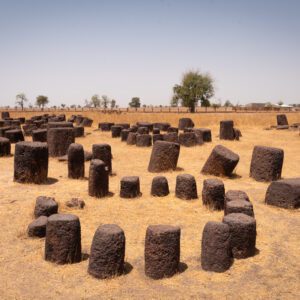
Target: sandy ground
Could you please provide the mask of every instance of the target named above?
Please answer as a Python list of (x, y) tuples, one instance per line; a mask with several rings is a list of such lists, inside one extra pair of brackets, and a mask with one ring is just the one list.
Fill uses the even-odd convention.
[[(264, 197), (268, 184), (256, 182), (248, 176), (253, 145), (264, 145), (283, 148), (285, 152), (283, 178), (300, 177), (300, 137), (297, 131), (266, 131), (262, 129), (260, 117), (256, 115), (258, 124), (244, 124), (238, 120), (243, 136), (239, 142), (220, 141), (217, 137), (219, 127), (211, 125), (214, 142), (191, 148), (182, 147), (178, 164), (182, 171), (163, 173), (169, 179), (170, 195), (163, 198), (150, 197), (150, 189), (152, 178), (156, 175), (146, 171), (152, 148), (139, 148), (122, 143), (119, 139), (112, 139), (109, 133), (102, 133), (91, 128), (86, 131), (93, 133), (77, 140), (89, 151), (94, 143), (111, 143), (113, 154), (113, 169), (117, 176), (110, 177), (110, 190), (115, 196), (102, 199), (89, 197), (87, 191), (88, 180), (72, 180), (67, 178), (67, 164), (51, 158), (49, 164), (49, 183), (44, 185), (19, 184), (13, 182), (13, 157), (0, 159), (0, 299), (193, 299), (300, 299), (300, 210), (292, 211), (264, 205)], [(235, 260), (230, 270), (221, 274), (206, 272), (201, 269), (200, 260), (202, 230), (207, 221), (221, 221), (224, 213), (210, 211), (202, 205), (201, 195), (203, 180), (211, 177), (200, 174), (200, 170), (213, 147), (218, 144), (222, 144), (241, 155), (236, 171), (237, 176), (233, 179), (223, 178), (226, 190), (233, 189), (241, 189), (248, 193), (254, 206), (257, 223), (257, 243), (258, 255), (244, 260)], [(29, 239), (26, 234), (27, 225), (33, 220), (33, 211), (36, 197), (40, 195), (53, 196), (59, 203), (59, 212), (76, 214), (80, 217), (82, 232), (82, 247), (84, 253), (89, 253), (94, 232), (100, 224), (115, 223), (124, 229), (126, 237), (126, 261), (132, 266), (132, 270), (126, 275), (114, 279), (101, 281), (93, 278), (87, 274), (87, 260), (71, 265), (59, 266), (43, 260), (45, 239)], [(166, 224), (179, 225), (182, 231), (181, 242), (181, 261), (187, 265), (187, 269), (171, 278), (155, 281), (144, 276), (144, 240), (146, 229), (149, 224)], [(176, 176), (181, 173), (188, 173), (196, 176), (199, 199), (192, 201), (186, 201), (175, 198), (174, 192)], [(121, 199), (118, 194), (121, 176), (134, 175), (140, 176), (142, 197), (131, 200)], [(78, 197), (85, 200), (86, 206), (85, 210), (68, 209), (64, 203), (72, 197)], [(294, 122), (300, 122), (300, 114), (292, 116)], [(202, 116), (200, 122), (196, 122), (196, 126), (203, 126), (204, 121)], [(90, 163), (86, 163), (86, 177)]]

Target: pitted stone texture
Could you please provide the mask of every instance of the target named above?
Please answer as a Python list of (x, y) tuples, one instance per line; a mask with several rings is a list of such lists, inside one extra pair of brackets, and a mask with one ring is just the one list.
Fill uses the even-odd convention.
[(281, 126), (284, 125), (288, 125), (288, 121), (286, 116), (285, 114), (281, 114), (276, 116), (277, 120), (277, 125)]
[(247, 215), (243, 213), (232, 213), (227, 215), (223, 217), (223, 222), (229, 225), (230, 231), (230, 242), (232, 251), (234, 258), (246, 258), (254, 255), (256, 250), (255, 246), (256, 242), (256, 222), (254, 218)]
[(49, 149), (49, 155), (53, 157), (57, 157), (62, 156), (67, 154), (68, 149), (70, 145), (71, 144), (75, 142), (75, 137), (74, 133), (73, 128), (68, 127), (62, 128), (58, 127), (60, 128), (49, 128), (48, 130), (47, 137), (47, 141)]
[(77, 137), (83, 137), (84, 135), (84, 127), (82, 126), (77, 126), (73, 128), (74, 132), (75, 139)]
[(90, 254), (89, 260), (88, 273), (97, 278), (103, 279), (112, 277), (122, 275), (124, 271), (125, 243), (125, 236), (124, 232), (118, 225), (112, 224), (106, 224), (99, 227), (96, 231), (93, 238)]
[(271, 183), (268, 188), (266, 193), (265, 200), (265, 204), (291, 209), (295, 209), (300, 208), (300, 178), (292, 178), (288, 179), (285, 179), (274, 182)]
[(0, 137), (0, 157), (3, 156), (10, 156), (11, 152), (11, 144), (9, 140), (9, 139), (2, 137)]
[(177, 166), (178, 159), (180, 151), (180, 145), (176, 143), (174, 143), (163, 141), (156, 141), (153, 146), (151, 155), (148, 167), (148, 171), (151, 172), (161, 172), (171, 170), (175, 170)]
[(32, 133), (32, 140), (35, 142), (47, 142), (47, 129), (36, 129), (38, 130), (33, 130)]
[(195, 177), (189, 174), (181, 174), (176, 177), (176, 184), (175, 193), (177, 198), (183, 199), (187, 200), (196, 199), (198, 198), (197, 191), (197, 189)]
[(270, 147), (260, 146), (255, 146), (253, 150), (251, 163), (250, 170), (250, 177), (254, 178), (257, 181), (274, 181), (280, 179), (281, 175), (284, 157), (284, 152), (282, 149)]
[(233, 213), (243, 213), (252, 217), (254, 217), (253, 205), (248, 201), (244, 200), (234, 200), (227, 203), (226, 204), (224, 211), (224, 215), (227, 215)]
[(186, 128), (193, 128), (194, 126), (194, 121), (193, 123), (192, 119), (188, 118), (181, 118), (180, 117), (178, 126), (179, 130), (184, 130)]
[(135, 198), (140, 196), (141, 195), (140, 190), (140, 184), (139, 177), (137, 176), (128, 176), (122, 178), (120, 184), (120, 197), (123, 198)]
[(60, 264), (76, 263), (81, 261), (81, 231), (79, 218), (77, 216), (69, 214), (54, 214), (49, 217), (46, 229), (45, 252), (45, 260)]
[(188, 147), (192, 147), (197, 145), (197, 141), (196, 136), (194, 132), (184, 132), (179, 134), (179, 139), (178, 137), (179, 143), (183, 146)]
[(106, 165), (110, 174), (112, 173), (112, 153), (111, 146), (108, 144), (102, 143), (104, 144), (93, 144), (92, 147), (92, 151), (93, 159), (99, 159), (103, 161)]
[(68, 177), (73, 179), (84, 178), (85, 168), (84, 162), (85, 164), (84, 150), (82, 145), (73, 143), (69, 146), (68, 151)]
[(16, 143), (22, 141), (24, 141), (24, 136), (22, 130), (18, 129), (12, 129), (14, 130), (9, 130), (5, 131), (5, 137), (9, 139), (11, 143)]
[(119, 126), (113, 125), (115, 126), (111, 126), (111, 128), (112, 138), (116, 138), (121, 136), (121, 133), (122, 129), (126, 129), (121, 126)]
[(129, 134), (130, 132), (130, 130), (128, 129), (122, 129), (121, 134), (121, 141), (126, 142)]
[(221, 145), (216, 145), (218, 146), (215, 146), (203, 167), (201, 172), (205, 174), (209, 174), (217, 176), (231, 176), (233, 171), (237, 165), (239, 161), (239, 155), (238, 155), (227, 148)]
[(14, 181), (21, 183), (32, 183), (39, 184), (43, 183), (47, 181), (48, 171), (48, 148), (47, 143), (35, 142), (18, 142), (15, 147), (14, 164)]
[(136, 145), (136, 143), (137, 133), (133, 132), (129, 132), (127, 139), (127, 145)]
[(201, 260), (201, 265), (203, 269), (207, 271), (220, 272), (224, 272), (229, 269), (232, 263), (233, 259), (230, 244), (230, 230), (228, 225), (220, 222), (208, 222), (205, 226), (202, 235)]
[(178, 134), (175, 132), (168, 132), (170, 133), (163, 134), (163, 137), (164, 141), (170, 142), (179, 143)]
[(152, 136), (149, 134), (137, 134), (136, 139), (136, 146), (139, 147), (150, 147), (152, 144)]
[(45, 237), (46, 233), (46, 226), (48, 221), (48, 217), (44, 216), (41, 216), (39, 217), (29, 224), (27, 231), (29, 237), (38, 237), (40, 238)]
[(203, 181), (202, 199), (203, 205), (204, 205), (208, 207), (213, 210), (221, 210), (224, 208), (224, 204), (225, 190), (224, 184), (221, 180), (217, 179), (207, 179)]
[(41, 216), (45, 216), (48, 217), (53, 214), (57, 214), (58, 210), (58, 204), (55, 200), (54, 198), (50, 197), (43, 196), (39, 196), (38, 198), (37, 196), (34, 212), (35, 219)]
[(105, 163), (101, 160), (97, 159), (93, 159), (90, 164), (89, 175), (88, 191), (89, 195), (95, 197), (99, 198), (107, 196), (109, 193), (109, 171)]
[(180, 256), (180, 228), (176, 226), (160, 225), (150, 225), (147, 229), (146, 233), (145, 244), (145, 274), (149, 277), (153, 279), (161, 279), (165, 277), (170, 277), (177, 273), (179, 268)]
[(157, 176), (153, 178), (152, 182), (151, 191), (151, 195), (154, 196), (160, 197), (167, 196), (169, 193), (169, 188), (167, 178), (163, 176)]

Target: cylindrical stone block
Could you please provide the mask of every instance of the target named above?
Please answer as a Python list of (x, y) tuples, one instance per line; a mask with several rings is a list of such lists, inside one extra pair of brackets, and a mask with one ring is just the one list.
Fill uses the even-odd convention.
[(81, 261), (81, 231), (79, 218), (77, 216), (69, 214), (54, 214), (49, 217), (46, 229), (45, 252), (45, 260), (60, 264), (76, 263)]
[(252, 217), (254, 217), (253, 204), (252, 206), (251, 202), (244, 200), (233, 200), (235, 201), (230, 201), (227, 203), (226, 204), (224, 211), (224, 215), (227, 215), (233, 213), (243, 213)]
[(197, 141), (196, 136), (194, 132), (183, 132), (185, 133), (180, 133), (178, 138), (179, 142), (182, 146), (188, 147), (192, 147), (197, 145)]
[(165, 277), (170, 277), (177, 273), (179, 268), (180, 258), (180, 228), (176, 226), (160, 225), (152, 225), (147, 228), (145, 242), (145, 274), (149, 277), (153, 279), (161, 279)]
[(234, 124), (232, 120), (225, 120), (220, 122), (220, 135), (219, 133), (220, 139), (229, 140), (234, 140), (235, 138), (234, 128)]
[(44, 182), (47, 180), (48, 170), (48, 148), (47, 143), (35, 142), (18, 142), (15, 147), (14, 164), (14, 181), (21, 183), (34, 183), (39, 184)]
[(255, 255), (256, 233), (256, 222), (254, 218), (242, 213), (232, 213), (227, 215), (223, 217), (223, 222), (229, 225), (230, 231), (230, 242), (233, 255), (234, 258), (246, 258)]
[(152, 136), (149, 134), (137, 134), (136, 141), (136, 146), (139, 147), (150, 147), (152, 144)]
[(84, 163), (85, 161), (83, 145), (73, 143), (69, 146), (68, 151), (68, 177), (74, 179), (83, 178), (85, 169)]
[(181, 118), (180, 117), (178, 126), (179, 130), (184, 130), (186, 128), (193, 128), (194, 126), (194, 121), (193, 123), (192, 119), (188, 118)]
[(22, 130), (18, 129), (15, 129), (11, 130), (7, 130), (5, 133), (5, 137), (9, 139), (11, 143), (16, 143), (22, 141), (24, 141), (24, 136)]
[(233, 260), (230, 243), (230, 229), (228, 225), (224, 223), (219, 222), (215, 222), (209, 221), (205, 226), (202, 234), (201, 255), (201, 265), (204, 270), (208, 271), (219, 272), (223, 272), (229, 269), (231, 265)]
[(38, 130), (33, 130), (32, 133), (32, 140), (35, 142), (47, 142), (47, 129), (36, 129)]
[(177, 166), (178, 159), (180, 151), (180, 145), (176, 143), (174, 143), (163, 141), (156, 141), (153, 146), (151, 155), (148, 167), (148, 171), (151, 172), (161, 172), (171, 170), (175, 170)]
[(53, 128), (73, 128), (73, 123), (71, 122), (49, 122), (47, 126), (48, 129)]
[(123, 274), (124, 270), (125, 244), (125, 235), (123, 230), (118, 226), (114, 224), (106, 224), (99, 227), (98, 228), (95, 233), (92, 242), (89, 260), (88, 273), (97, 278), (104, 279)]
[(130, 130), (128, 129), (122, 129), (121, 134), (121, 141), (126, 142), (129, 134), (130, 132)]
[(136, 141), (137, 133), (133, 132), (129, 132), (127, 139), (127, 145), (136, 145)]
[(111, 127), (112, 138), (116, 138), (121, 136), (121, 132), (123, 128), (124, 127), (119, 126), (115, 126), (115, 125)]
[(163, 176), (157, 176), (153, 178), (152, 182), (151, 191), (151, 195), (154, 196), (160, 197), (167, 196), (169, 193), (169, 188), (167, 178)]
[(217, 176), (231, 176), (233, 171), (237, 165), (239, 161), (239, 155), (238, 155), (227, 148), (221, 145), (216, 145), (218, 146), (215, 146), (203, 167), (201, 172), (205, 174), (209, 174)]
[(0, 157), (3, 156), (9, 156), (11, 153), (11, 144), (9, 139), (2, 137), (0, 137)]
[(252, 155), (250, 170), (250, 177), (254, 178), (257, 181), (274, 181), (280, 179), (281, 175), (284, 157), (284, 151), (279, 148), (268, 147), (262, 146), (255, 146)]
[(153, 134), (152, 136), (153, 144), (157, 141), (163, 141), (163, 134)]
[(92, 155), (93, 159), (98, 159), (103, 161), (106, 165), (110, 175), (112, 172), (112, 155), (111, 146), (108, 144), (93, 144), (92, 147)]
[(75, 139), (77, 137), (83, 137), (84, 135), (84, 127), (82, 126), (77, 126), (73, 128), (74, 132)]
[(170, 142), (179, 143), (178, 136), (179, 135), (175, 132), (170, 132), (168, 133), (167, 133), (163, 135), (164, 141)]
[(139, 134), (149, 134), (149, 128), (147, 127), (138, 127), (137, 132)]
[(128, 176), (122, 178), (120, 184), (120, 197), (123, 198), (135, 198), (141, 195), (140, 190), (140, 184), (139, 177), (137, 176)]
[(197, 189), (195, 177), (189, 174), (181, 174), (176, 177), (176, 184), (175, 193), (177, 198), (183, 199), (187, 200), (196, 199), (198, 198), (197, 191)]
[(50, 197), (43, 196), (39, 196), (36, 200), (34, 212), (34, 217), (37, 218), (41, 216), (45, 216), (48, 217), (52, 215), (53, 214), (57, 214), (58, 210), (58, 204), (55, 200), (54, 198)]
[(93, 159), (90, 164), (89, 175), (88, 191), (89, 195), (95, 197), (99, 198), (107, 196), (109, 192), (109, 173), (107, 165), (101, 160), (97, 159)]
[(225, 190), (224, 184), (221, 180), (217, 179), (207, 179), (203, 181), (202, 199), (203, 205), (204, 205), (208, 207), (213, 210), (221, 210), (224, 208), (224, 204)]
[(67, 154), (67, 151), (70, 145), (71, 144), (75, 142), (75, 138), (73, 128), (69, 128), (68, 127), (64, 128), (52, 128), (48, 129), (47, 136), (47, 141), (49, 148), (49, 155), (53, 157), (55, 157), (62, 156)]

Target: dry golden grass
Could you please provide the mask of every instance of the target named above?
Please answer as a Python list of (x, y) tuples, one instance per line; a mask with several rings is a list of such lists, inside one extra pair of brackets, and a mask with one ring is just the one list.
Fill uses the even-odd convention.
[[(92, 144), (103, 142), (111, 144), (114, 158), (112, 166), (117, 175), (110, 178), (110, 191), (116, 193), (113, 197), (101, 199), (90, 198), (87, 193), (87, 180), (71, 180), (67, 178), (67, 164), (51, 158), (49, 164), (49, 177), (57, 179), (57, 182), (47, 185), (18, 184), (13, 182), (13, 157), (0, 159), (0, 176), (1, 188), (0, 211), (0, 276), (0, 294), (2, 299), (193, 299), (299, 299), (300, 295), (300, 241), (299, 237), (300, 227), (299, 211), (290, 211), (264, 205), (264, 196), (268, 184), (255, 182), (248, 175), (253, 146), (258, 144), (284, 148), (285, 154), (283, 177), (299, 177), (300, 159), (300, 139), (299, 132), (291, 131), (265, 131), (261, 129), (275, 123), (275, 114), (206, 114), (191, 116), (198, 127), (203, 126), (212, 128), (213, 142), (193, 148), (182, 147), (178, 164), (183, 170), (163, 174), (168, 178), (171, 192), (169, 196), (162, 198), (150, 197), (150, 185), (154, 174), (146, 172), (151, 149), (139, 148), (121, 143), (119, 139), (111, 139), (110, 134), (86, 129), (93, 134), (77, 139), (77, 142), (83, 144), (86, 150), (91, 150)], [(243, 260), (235, 260), (230, 270), (221, 274), (203, 272), (199, 261), (202, 230), (206, 222), (212, 220), (221, 221), (223, 213), (210, 211), (202, 206), (201, 193), (203, 180), (209, 177), (200, 174), (200, 170), (213, 147), (219, 143), (217, 121), (223, 118), (233, 118), (241, 129), (243, 136), (240, 142), (220, 142), (239, 154), (241, 158), (235, 173), (241, 176), (234, 179), (223, 178), (226, 189), (241, 189), (248, 193), (253, 203), (257, 222), (257, 247), (260, 253), (253, 257)], [(99, 224), (116, 223), (124, 229), (126, 236), (126, 261), (134, 267), (129, 274), (109, 280), (96, 280), (87, 274), (88, 260), (72, 265), (58, 266), (43, 260), (44, 239), (29, 239), (26, 235), (26, 227), (33, 219), (32, 215), (36, 197), (40, 195), (54, 196), (59, 203), (59, 212), (64, 213), (74, 213), (80, 217), (82, 229), (82, 242), (83, 252), (89, 253), (93, 235)], [(176, 224), (182, 228), (181, 249), (181, 261), (187, 264), (188, 268), (182, 273), (168, 279), (154, 281), (146, 278), (143, 272), (143, 257), (145, 232), (148, 224)], [(196, 177), (198, 189), (199, 199), (194, 201), (185, 201), (175, 198), (174, 193), (176, 175), (188, 172)], [(116, 116), (108, 115), (90, 115), (97, 121), (111, 120), (118, 122), (153, 121), (164, 120), (176, 125), (178, 118), (185, 115), (167, 114), (129, 114)], [(118, 195), (120, 178), (126, 175), (140, 175), (142, 198), (130, 200), (120, 199)], [(87, 207), (83, 210), (70, 210), (63, 203), (73, 197), (79, 197), (85, 200)], [(300, 114), (288, 114), (289, 122), (300, 122)], [(90, 164), (86, 163), (86, 176)]]

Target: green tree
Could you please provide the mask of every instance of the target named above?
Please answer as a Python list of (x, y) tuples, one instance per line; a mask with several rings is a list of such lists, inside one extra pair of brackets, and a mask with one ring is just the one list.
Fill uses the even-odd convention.
[(182, 81), (180, 85), (174, 85), (173, 90), (174, 95), (172, 99), (175, 99), (181, 102), (181, 105), (189, 107), (191, 112), (195, 112), (195, 107), (200, 100), (202, 106), (206, 107), (210, 106), (209, 99), (214, 95), (214, 91), (213, 80), (209, 74), (203, 74), (198, 71), (189, 71), (183, 75)]
[(224, 107), (231, 107), (234, 105), (228, 100), (226, 100), (224, 104)]
[(26, 102), (29, 100), (25, 97), (27, 96), (23, 93), (19, 93), (21, 94), (16, 95), (16, 104), (20, 106), (23, 111), (24, 108), (24, 102)]
[(110, 100), (108, 96), (104, 95), (102, 95), (101, 100), (101, 104), (102, 104), (104, 109), (107, 109), (110, 102)]
[(101, 103), (101, 101), (99, 97), (100, 96), (96, 94), (91, 97), (91, 102), (90, 100), (91, 105), (95, 107), (96, 109), (96, 107), (100, 107)]
[(138, 97), (133, 97), (131, 100), (131, 102), (129, 104), (130, 107), (135, 108), (139, 108), (141, 105), (140, 98)]
[(37, 95), (36, 101), (36, 105), (43, 110), (46, 104), (47, 105), (49, 102), (48, 97), (43, 95), (39, 95), (38, 97)]
[(111, 110), (112, 109), (116, 107), (116, 100), (112, 99), (110, 103)]

